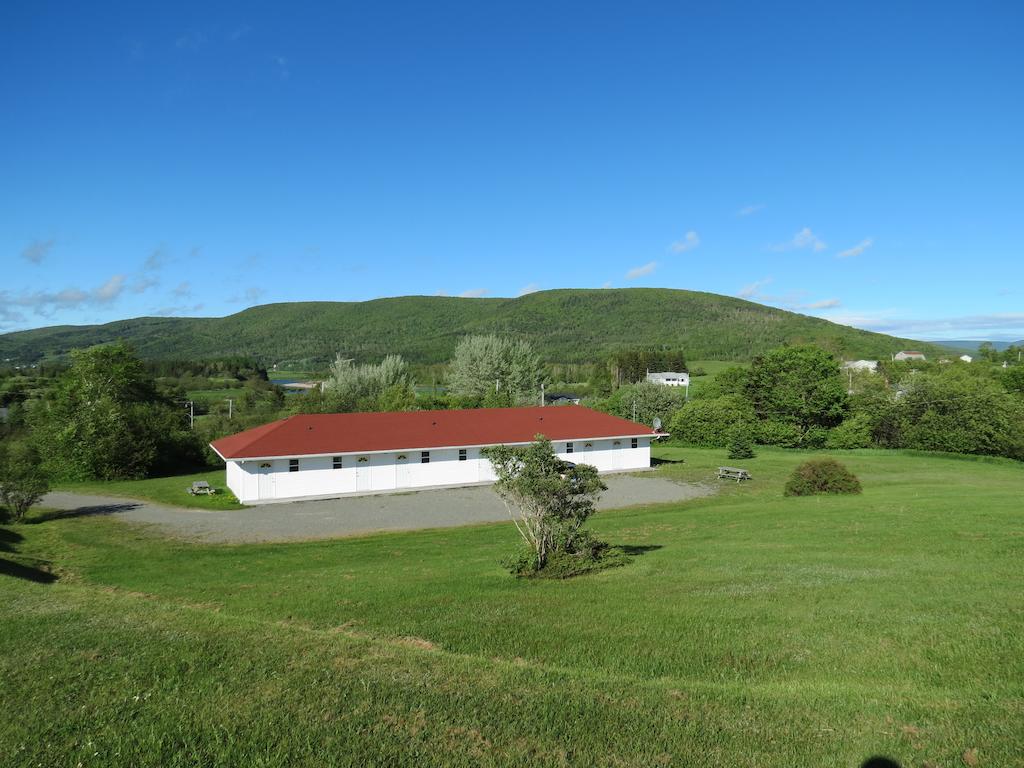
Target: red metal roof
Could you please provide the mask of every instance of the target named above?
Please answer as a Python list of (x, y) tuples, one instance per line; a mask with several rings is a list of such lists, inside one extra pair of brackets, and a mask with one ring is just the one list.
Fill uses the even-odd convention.
[(211, 445), (225, 459), (338, 454), (394, 450), (524, 443), (531, 442), (538, 433), (553, 441), (649, 435), (656, 434), (652, 429), (634, 422), (579, 406), (331, 414), (303, 414), (293, 416), (214, 441)]

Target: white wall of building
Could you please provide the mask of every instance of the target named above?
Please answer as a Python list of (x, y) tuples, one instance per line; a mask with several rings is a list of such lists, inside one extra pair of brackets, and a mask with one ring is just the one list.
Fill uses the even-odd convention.
[[(251, 503), (319, 497), (330, 497), (356, 493), (374, 493), (433, 486), (453, 486), (492, 482), (496, 479), (490, 462), (480, 455), (481, 448), (466, 448), (466, 459), (459, 461), (459, 449), (430, 449), (428, 463), (423, 463), (420, 450), (362, 454), (343, 454), (338, 469), (332, 456), (298, 457), (298, 471), (290, 471), (290, 458), (227, 460), (227, 485), (242, 503)], [(579, 440), (573, 441), (571, 454), (565, 441), (553, 443), (558, 456), (568, 461), (590, 464), (602, 472), (650, 467), (650, 437), (639, 437), (636, 448), (631, 448), (631, 438)]]
[(689, 372), (650, 372), (645, 375), (648, 382), (667, 386), (678, 386), (689, 387)]

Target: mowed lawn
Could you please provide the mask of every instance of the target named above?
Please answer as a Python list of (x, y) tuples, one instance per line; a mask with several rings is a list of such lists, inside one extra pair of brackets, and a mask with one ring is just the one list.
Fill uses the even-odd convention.
[[(906, 766), (1024, 766), (1024, 464), (872, 451), (838, 454), (866, 486), (860, 497), (786, 499), (781, 490), (787, 473), (809, 454), (761, 449), (757, 459), (741, 462), (756, 479), (699, 501), (603, 513), (592, 520), (599, 534), (636, 552), (630, 565), (565, 582), (514, 581), (497, 563), (517, 542), (510, 523), (283, 545), (201, 546), (168, 540), (102, 516), (64, 519), (4, 528), (5, 569), (22, 577), (0, 575), (0, 688), (8, 712), (0, 721), (0, 765), (288, 766), (301, 765), (859, 766), (870, 755), (887, 754)], [(662, 448), (664, 475), (709, 482), (725, 452)]]
[[(53, 490), (93, 495), (141, 499), (167, 505), (200, 509), (244, 509), (227, 487), (225, 469), (204, 471), (190, 475), (150, 478), (138, 480), (67, 482), (58, 484)], [(217, 491), (212, 495), (190, 495), (187, 490), (197, 481), (205, 481)]]

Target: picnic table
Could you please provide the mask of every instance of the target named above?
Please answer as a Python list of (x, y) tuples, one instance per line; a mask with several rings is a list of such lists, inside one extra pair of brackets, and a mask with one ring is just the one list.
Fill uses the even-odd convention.
[(216, 493), (216, 489), (210, 486), (207, 481), (194, 481), (188, 491), (189, 495), (212, 495)]
[(751, 480), (752, 477), (748, 471), (742, 468), (728, 467), (719, 467), (717, 475), (718, 479), (725, 479), (734, 480), (738, 483), (744, 480)]

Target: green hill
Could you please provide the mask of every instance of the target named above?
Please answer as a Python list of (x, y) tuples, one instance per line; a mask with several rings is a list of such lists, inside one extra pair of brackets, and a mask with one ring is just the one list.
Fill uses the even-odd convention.
[(72, 349), (120, 339), (129, 340), (145, 358), (207, 358), (239, 354), (255, 356), (267, 363), (302, 360), (323, 363), (339, 353), (362, 360), (377, 359), (388, 353), (399, 353), (415, 364), (447, 361), (459, 338), (469, 333), (493, 332), (528, 337), (549, 362), (591, 362), (624, 345), (669, 345), (683, 348), (690, 359), (744, 360), (785, 343), (814, 342), (849, 358), (886, 358), (898, 349), (913, 348), (940, 355), (939, 347), (856, 329), (730, 297), (683, 290), (638, 288), (634, 289), (568, 289), (539, 292), (516, 298), (475, 299), (448, 297), (408, 296), (360, 302), (300, 302), (257, 306), (223, 318), (139, 318), (92, 326), (56, 326), (0, 335), (0, 357), (23, 363), (61, 357)]

